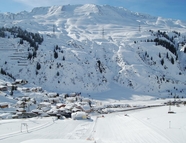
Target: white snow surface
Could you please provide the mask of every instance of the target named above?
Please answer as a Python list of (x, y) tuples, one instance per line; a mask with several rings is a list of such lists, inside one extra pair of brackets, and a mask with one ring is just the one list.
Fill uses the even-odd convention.
[[(24, 40), (24, 44), (19, 44), (20, 38), (15, 38), (9, 33), (7, 38), (0, 38), (0, 51), (1, 49), (0, 63), (1, 67), (11, 74), (17, 79), (24, 79), (28, 81), (30, 85), (40, 86), (44, 89), (50, 90), (52, 92), (81, 92), (89, 94), (95, 94), (114, 90), (113, 87), (118, 86), (125, 91), (125, 89), (147, 94), (156, 95), (174, 95), (178, 92), (181, 96), (185, 95), (185, 61), (184, 44), (177, 47), (178, 60), (176, 60), (176, 56), (168, 50), (160, 45), (156, 46), (154, 42), (143, 42), (149, 40), (153, 40), (158, 37), (155, 34), (159, 30), (166, 33), (169, 37), (174, 37), (175, 45), (177, 45), (184, 40), (186, 23), (183, 21), (171, 19), (165, 19), (161, 17), (156, 17), (132, 12), (123, 8), (109, 6), (105, 5), (101, 6), (92, 4), (84, 5), (70, 5), (34, 8), (31, 12), (27, 12), (0, 14), (0, 26), (8, 27), (17, 26), (30, 32), (39, 33), (43, 36), (44, 40), (37, 52), (37, 57), (32, 60), (27, 60), (28, 54), (29, 43)], [(60, 49), (56, 50), (59, 58), (54, 58), (54, 49), (57, 44)], [(36, 67), (37, 63), (40, 63), (41, 69), (37, 70)], [(176, 31), (182, 34), (179, 36), (172, 31)], [(161, 59), (164, 59), (164, 66), (161, 65)], [(174, 64), (171, 63), (171, 58), (174, 58)], [(154, 31), (154, 34), (149, 31), (150, 30)], [(161, 39), (167, 40), (163, 36)], [(168, 53), (169, 58), (165, 58)], [(13, 58), (16, 54), (18, 58)], [(158, 56), (161, 52), (161, 58)]]
[[(156, 143), (160, 142), (169, 143), (184, 143), (186, 139), (185, 137), (186, 133), (186, 126), (185, 122), (186, 118), (186, 113), (185, 106), (181, 105), (180, 107), (172, 106), (171, 109), (176, 113), (172, 114), (168, 114), (169, 106), (156, 107), (131, 111), (119, 112), (108, 114), (100, 115), (92, 115), (90, 120), (76, 120), (70, 119), (58, 120), (53, 117), (43, 118), (20, 119), (8, 120), (1, 120), (0, 122), (1, 128), (0, 133), (0, 137), (1, 143), (8, 143), (12, 142), (17, 143), (43, 143), (62, 142), (69, 143), (73, 142), (82, 143), (94, 142), (99, 143), (116, 143), (123, 142), (132, 143), (136, 142), (147, 143)], [(165, 100), (155, 100), (147, 102), (150, 104), (158, 104), (165, 102)], [(144, 104), (140, 101), (133, 101), (133, 103), (138, 104)], [(20, 126), (27, 123), (28, 129), (24, 126), (22, 126), (22, 131)], [(122, 102), (129, 103), (131, 102), (123, 101)]]
[[(173, 101), (173, 97), (185, 97), (186, 54), (184, 52), (186, 45), (186, 22), (172, 19), (168, 19), (132, 12), (123, 8), (113, 7), (106, 5), (101, 6), (92, 4), (84, 5), (70, 5), (34, 8), (31, 12), (9, 13), (4, 14), (0, 13), (0, 27), (10, 28), (15, 25), (30, 32), (41, 34), (44, 39), (43, 43), (39, 46), (37, 53), (37, 57), (31, 60), (27, 59), (29, 52), (34, 49), (30, 46), (28, 42), (24, 40), (23, 44), (19, 44), (20, 38), (15, 38), (10, 32), (6, 32), (6, 38), (0, 38), (0, 67), (17, 79), (23, 79), (29, 82), (25, 85), (18, 85), (18, 90), (13, 91), (13, 95), (10, 95), (11, 85), (15, 81), (8, 76), (0, 74), (0, 89), (7, 85), (8, 91), (0, 91), (0, 106), (6, 106), (5, 103), (9, 106), (0, 108), (0, 127), (0, 143), (46, 143), (59, 142), (70, 143), (74, 142), (79, 143), (137, 143), (185, 143), (186, 139), (186, 108), (183, 104), (171, 107), (175, 114), (168, 114), (170, 106), (162, 106), (126, 111), (132, 108), (140, 108), (157, 105), (162, 105), (169, 100)], [(49, 113), (58, 111), (53, 104), (48, 108), (36, 109), (39, 103), (56, 100), (57, 103), (67, 93), (76, 93), (81, 93), (83, 102), (81, 107), (85, 110), (90, 110), (87, 100), (91, 100), (94, 108), (98, 109), (101, 107), (123, 105), (122, 109), (114, 108), (110, 107), (103, 110), (107, 114), (89, 113), (90, 119), (82, 120), (74, 120), (70, 118), (58, 119), (54, 117), (38, 117), (26, 119), (9, 119), (13, 117), (11, 113), (20, 108), (16, 103), (25, 96), (30, 98), (28, 111), (40, 112), (46, 115), (42, 109)], [(177, 56), (162, 46), (158, 45), (154, 42), (145, 42), (148, 40), (154, 40), (157, 36), (158, 30), (165, 33), (174, 40), (173, 42), (161, 36), (158, 38), (169, 42), (176, 47)], [(75, 97), (70, 97), (67, 103), (66, 107), (61, 108), (61, 111), (68, 110), (74, 107)], [(54, 50), (57, 44), (59, 48), (57, 49), (58, 57), (54, 58)], [(54, 93), (58, 93), (60, 98), (53, 98)], [(43, 91), (30, 91), (41, 87)], [(41, 65), (40, 70), (36, 69), (37, 63)], [(173, 57), (174, 64), (170, 63)], [(160, 63), (163, 58), (164, 64)], [(15, 116), (22, 113), (17, 112)]]

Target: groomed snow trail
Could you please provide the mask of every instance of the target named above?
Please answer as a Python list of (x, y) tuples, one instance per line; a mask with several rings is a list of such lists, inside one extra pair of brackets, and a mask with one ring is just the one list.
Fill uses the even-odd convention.
[[(92, 116), (92, 120), (74, 120), (70, 119), (60, 120), (53, 120), (50, 118), (37, 119), (37, 118), (26, 120), (24, 122), (28, 124), (28, 134), (24, 128), (24, 132), (20, 132), (20, 126), (23, 121), (22, 120), (10, 120), (4, 124), (2, 120), (0, 123), (0, 129), (1, 127), (0, 136), (0, 142), (3, 143), (21, 143), (27, 141), (30, 143), (36, 143), (35, 140), (44, 140), (48, 140), (49, 143), (56, 140), (59, 142), (63, 140), (67, 140), (73, 142), (75, 142), (79, 140), (100, 143), (185, 143), (186, 127), (185, 121), (186, 119), (186, 111), (184, 106), (178, 107), (172, 107), (176, 114), (169, 114), (167, 113), (169, 106), (162, 106), (164, 107), (141, 109), (141, 110), (121, 112), (103, 115), (96, 116)], [(11, 127), (13, 132), (7, 132)], [(169, 129), (169, 121), (171, 121), (171, 126)]]
[(21, 123), (23, 122), (11, 122), (12, 126), (11, 128), (15, 131), (8, 134), (6, 130), (11, 127), (9, 123), (3, 125), (3, 127), (5, 130), (6, 134), (1, 131), (3, 133), (0, 139), (0, 142), (3, 143), (9, 143), (13, 141), (15, 143), (19, 143), (27, 140), (38, 139), (83, 139), (87, 140), (87, 138), (90, 134), (91, 130), (91, 126), (93, 125), (93, 122), (88, 120), (82, 120), (84, 121), (78, 120), (67, 119), (65, 120), (52, 120), (51, 118), (47, 119), (47, 118), (42, 120), (44, 121), (41, 124), (42, 118), (39, 123), (38, 119), (34, 119), (36, 120), (34, 121), (38, 123), (38, 125), (33, 127), (33, 125), (32, 123), (34, 120), (31, 121), (27, 120), (28, 128), (28, 134), (24, 127), (24, 131), (22, 132), (20, 131)]
[(102, 142), (109, 143), (125, 142), (128, 143), (137, 143), (135, 142), (142, 143), (157, 143), (161, 142), (166, 143), (170, 143), (172, 142), (160, 134), (156, 132), (155, 131), (144, 124), (142, 123), (138, 120), (132, 117), (128, 116), (125, 116), (122, 112), (122, 114), (113, 115), (113, 114), (108, 115), (102, 118), (99, 118), (97, 123), (97, 127), (95, 133), (95, 140), (98, 140), (98, 142), (100, 138)]

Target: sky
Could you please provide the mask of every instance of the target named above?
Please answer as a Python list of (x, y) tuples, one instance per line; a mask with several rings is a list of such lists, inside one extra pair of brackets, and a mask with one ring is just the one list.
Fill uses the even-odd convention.
[(161, 17), (174, 19), (178, 19), (186, 21), (186, 15), (185, 17), (186, 10), (185, 5), (186, 7), (186, 0), (136, 0), (0, 0), (1, 4), (0, 5), (0, 13), (8, 12), (17, 13), (26, 10), (26, 11), (30, 11), (35, 7), (51, 6), (56, 5), (63, 5), (72, 4), (70, 5), (79, 4), (88, 4), (86, 3), (101, 5), (108, 5), (120, 7), (123, 7), (134, 12), (138, 12), (148, 14), (154, 16), (159, 16)]

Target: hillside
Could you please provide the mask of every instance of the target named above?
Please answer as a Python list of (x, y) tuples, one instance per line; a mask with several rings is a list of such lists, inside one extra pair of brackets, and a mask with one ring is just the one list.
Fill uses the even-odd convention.
[[(7, 75), (12, 81), (16, 79), (23, 79), (28, 81), (28, 86), (41, 86), (44, 90), (59, 92), (81, 92), (89, 94), (106, 94), (109, 92), (113, 94), (116, 89), (121, 90), (121, 94), (127, 90), (131, 90), (143, 94), (148, 94), (158, 96), (184, 96), (186, 92), (185, 88), (186, 62), (186, 56), (185, 52), (186, 42), (186, 22), (170, 19), (166, 19), (132, 12), (123, 8), (113, 7), (107, 5), (101, 6), (90, 4), (84, 5), (70, 5), (34, 8), (31, 12), (22, 12), (15, 14), (10, 13), (4, 14), (0, 14), (0, 24), (1, 30), (0, 35), (0, 59), (1, 73)], [(39, 42), (38, 37), (43, 40)], [(20, 34), (20, 31), (27, 34)], [(127, 96), (125, 93), (123, 96)]]

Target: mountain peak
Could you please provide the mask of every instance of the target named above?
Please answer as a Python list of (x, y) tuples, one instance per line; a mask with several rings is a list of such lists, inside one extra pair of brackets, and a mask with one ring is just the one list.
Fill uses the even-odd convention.
[(42, 15), (40, 14), (44, 15), (47, 14), (50, 7), (35, 7), (37, 8), (33, 8), (31, 12), (29, 13), (33, 15), (39, 15), (37, 14)]
[(100, 12), (99, 8), (100, 7), (94, 4), (84, 4), (86, 5), (82, 5), (78, 7), (74, 10), (74, 13), (80, 15), (85, 14), (85, 15), (93, 13), (99, 13)]
[[(6, 72), (20, 79), (26, 78), (31, 84), (40, 85), (44, 88), (51, 90), (77, 91), (80, 90), (86, 92), (100, 92), (108, 90), (112, 87), (112, 83), (138, 91), (147, 93), (148, 92), (155, 93), (165, 91), (175, 92), (177, 88), (181, 93), (185, 84), (184, 77), (186, 73), (185, 68), (185, 44), (184, 40), (185, 32), (184, 26), (186, 26), (185, 22), (161, 18), (155, 18), (150, 16), (132, 12), (123, 8), (104, 5), (84, 4), (86, 5), (69, 5), (34, 8), (31, 12), (23, 12), (15, 14), (0, 14), (0, 26), (4, 27), (0, 33), (2, 37), (0, 43), (2, 56), (0, 56), (0, 65), (3, 69), (3, 73)], [(40, 39), (43, 39), (42, 44)], [(15, 27), (22, 27), (16, 29)], [(168, 89), (176, 87), (170, 90)]]

